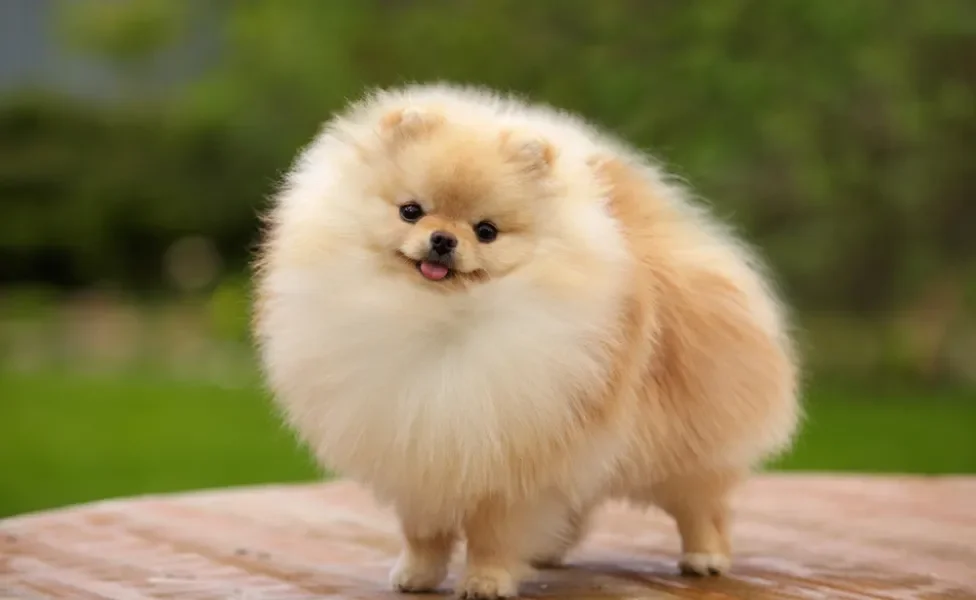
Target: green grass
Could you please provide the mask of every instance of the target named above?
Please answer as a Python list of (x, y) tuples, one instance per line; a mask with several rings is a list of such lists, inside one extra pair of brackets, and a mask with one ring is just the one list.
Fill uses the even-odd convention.
[(771, 466), (778, 469), (927, 474), (976, 474), (976, 389), (948, 390), (857, 384), (843, 385), (821, 385), (810, 390), (805, 397), (806, 416), (800, 434), (792, 451)]
[(48, 375), (16, 375), (0, 373), (0, 516), (115, 496), (270, 482), (303, 480), (317, 477), (317, 470), (274, 415), (264, 395), (253, 389), (233, 390), (210, 385), (140, 377), (91, 378), (53, 373)]
[[(52, 372), (43, 374), (0, 373), (0, 517), (108, 497), (258, 483), (309, 480), (319, 473), (273, 413), (265, 395), (256, 389), (230, 390), (211, 385), (142, 376), (89, 377)], [(794, 451), (774, 467), (792, 469), (927, 473), (976, 473), (976, 392), (910, 392), (903, 390), (883, 391), (837, 386), (813, 390), (808, 396), (806, 425)]]

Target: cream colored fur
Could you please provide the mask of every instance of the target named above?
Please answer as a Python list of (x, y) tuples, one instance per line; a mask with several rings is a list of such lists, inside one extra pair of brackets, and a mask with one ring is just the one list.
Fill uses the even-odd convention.
[[(455, 540), (466, 539), (467, 565), (457, 591), (463, 597), (515, 596), (529, 565), (558, 564), (583, 534), (589, 511), (610, 497), (659, 506), (675, 517), (683, 542), (682, 570), (696, 574), (720, 573), (730, 565), (727, 498), (737, 483), (765, 458), (787, 447), (799, 421), (795, 361), (782, 308), (753, 256), (645, 158), (573, 116), (484, 90), (437, 84), (377, 92), (333, 118), (302, 154), (276, 197), (257, 271), (256, 331), (267, 379), (287, 419), (324, 465), (371, 488), (401, 519), (405, 548), (390, 578), (403, 591), (429, 590), (442, 583)], [(434, 229), (451, 231), (459, 238), (456, 277), (444, 282), (427, 281), (415, 268)], [(473, 225), (484, 218), (498, 224), (498, 240), (485, 244), (473, 237)], [(420, 202), (427, 215), (414, 225), (400, 219), (397, 206), (409, 200)]]

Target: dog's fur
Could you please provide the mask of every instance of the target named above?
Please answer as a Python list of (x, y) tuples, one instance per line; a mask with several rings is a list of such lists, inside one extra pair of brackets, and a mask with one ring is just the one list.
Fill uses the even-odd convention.
[[(324, 465), (367, 486), (398, 513), (406, 546), (390, 577), (399, 591), (431, 590), (443, 581), (456, 539), (466, 538), (466, 570), (457, 588), (460, 596), (486, 598), (514, 596), (528, 567), (558, 563), (583, 534), (590, 510), (609, 497), (660, 507), (675, 518), (682, 540), (684, 572), (716, 575), (729, 567), (728, 499), (731, 491), (759, 462), (788, 447), (799, 422), (798, 367), (784, 311), (754, 255), (641, 154), (572, 115), (483, 89), (436, 83), (375, 92), (332, 119), (297, 161), (275, 199), (257, 268), (255, 327), (267, 379), (289, 423)], [(434, 229), (455, 233), (458, 245), (453, 278), (431, 282), (417, 271)], [(499, 237), (489, 244), (477, 241), (472, 226), (485, 218), (498, 225)], [(427, 215), (412, 225), (399, 217), (398, 206), (409, 200), (421, 204)]]

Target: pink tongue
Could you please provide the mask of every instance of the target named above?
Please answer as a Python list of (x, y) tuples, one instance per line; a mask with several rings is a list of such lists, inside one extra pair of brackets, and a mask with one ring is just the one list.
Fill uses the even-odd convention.
[(424, 277), (430, 280), (440, 280), (447, 276), (449, 269), (445, 266), (423, 261), (420, 266), (420, 270)]

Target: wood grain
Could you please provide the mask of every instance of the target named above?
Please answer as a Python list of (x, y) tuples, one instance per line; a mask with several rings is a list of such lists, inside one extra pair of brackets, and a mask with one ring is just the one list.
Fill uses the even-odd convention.
[[(191, 600), (288, 600), (332, 598), (406, 598), (388, 590), (387, 575), (400, 545), (390, 513), (377, 507), (366, 492), (347, 482), (327, 484), (259, 487), (108, 501), (0, 521), (0, 600), (181, 598)], [(622, 598), (744, 599), (976, 599), (976, 478), (856, 477), (770, 474), (753, 480), (736, 497), (733, 537), (737, 550), (732, 573), (721, 579), (689, 579), (676, 574), (677, 535), (670, 520), (661, 514), (611, 506), (601, 512), (592, 535), (571, 557), (566, 568), (541, 572), (523, 587), (523, 598), (612, 599)]]

